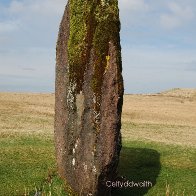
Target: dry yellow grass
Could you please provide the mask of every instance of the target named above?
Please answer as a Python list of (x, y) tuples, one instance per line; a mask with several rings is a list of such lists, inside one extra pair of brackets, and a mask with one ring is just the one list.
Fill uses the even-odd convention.
[[(159, 94), (147, 95), (124, 95), (124, 102), (122, 120), (122, 134), (124, 139), (135, 140), (145, 140), (159, 142), (163, 142), (169, 144), (175, 144), (192, 146), (196, 146), (196, 93), (196, 89), (176, 89)], [(54, 100), (54, 94), (10, 93), (0, 93), (0, 133), (1, 137), (23, 133), (24, 134), (37, 134), (52, 135), (53, 133)]]
[(159, 142), (163, 142), (169, 144), (176, 144), (192, 146), (196, 146), (196, 98), (195, 100), (196, 89), (175, 89), (164, 93), (149, 95), (125, 95), (124, 100), (123, 114), (122, 118), (123, 126), (122, 132), (125, 139), (140, 140), (146, 140)]
[(0, 132), (1, 136), (6, 135), (13, 135), (17, 133), (34, 134), (53, 134), (53, 126), (54, 106), (54, 94), (36, 94), (24, 93), (26, 94), (20, 93), (0, 93)]

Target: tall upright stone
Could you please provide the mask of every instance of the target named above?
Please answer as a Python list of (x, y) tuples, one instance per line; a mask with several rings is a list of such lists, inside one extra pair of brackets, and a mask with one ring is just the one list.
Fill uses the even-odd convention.
[(121, 114), (123, 99), (123, 86), (121, 58), (120, 35), (119, 37), (120, 27), (118, 4), (118, 0), (68, 0), (60, 26), (57, 44), (56, 55), (56, 80), (55, 103), (55, 138), (57, 162), (59, 174), (71, 188), (74, 192), (83, 195), (110, 195), (111, 189), (106, 186), (106, 182), (115, 178), (117, 173), (117, 168), (121, 146), (121, 136), (120, 132), (121, 124)]

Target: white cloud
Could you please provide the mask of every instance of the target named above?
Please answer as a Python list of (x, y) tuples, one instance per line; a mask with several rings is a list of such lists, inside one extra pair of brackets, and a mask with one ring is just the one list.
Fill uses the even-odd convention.
[(134, 93), (146, 93), (159, 92), (168, 89), (178, 87), (191, 88), (195, 88), (196, 79), (196, 75), (195, 66), (196, 58), (195, 54), (196, 50), (176, 49), (169, 49), (165, 50), (160, 48), (144, 47), (136, 47), (129, 47), (123, 48), (122, 54), (123, 56), (123, 71), (125, 86), (125, 92)]
[(187, 6), (183, 7), (185, 6), (172, 2), (171, 1), (168, 5), (169, 13), (165, 13), (160, 16), (160, 21), (163, 28), (168, 29), (174, 29), (176, 28), (184, 25), (192, 20), (194, 16), (194, 13), (191, 7), (187, 5)]
[(9, 5), (2, 7), (0, 7), (0, 12), (4, 13), (4, 15), (1, 20), (2, 21), (3, 21), (0, 27), (2, 27), (1, 30), (2, 31), (14, 30), (18, 23), (19, 23), (23, 26), (20, 26), (21, 30), (25, 27), (25, 26), (32, 30), (36, 29), (36, 27), (39, 28), (43, 25), (45, 29), (47, 32), (47, 27), (50, 27), (56, 24), (58, 19), (60, 22), (60, 17), (63, 17), (62, 16), (66, 2), (65, 0), (41, 0), (43, 1), (37, 0), (12, 0)]
[(120, 18), (122, 22), (122, 24), (126, 30), (130, 28), (131, 28), (132, 25), (139, 24), (143, 24), (144, 19), (151, 9), (150, 4), (147, 4), (147, 2), (143, 0), (119, 0)]
[[(10, 3), (0, 7), (0, 16), (1, 14), (0, 26), (0, 89), (4, 88), (5, 90), (11, 88), (12, 85), (16, 89), (24, 85), (29, 86), (28, 90), (31, 90), (31, 86), (35, 89), (42, 89), (44, 85), (48, 86), (48, 89), (53, 88), (54, 80), (55, 58), (55, 48), (59, 24), (63, 13), (66, 2), (66, 0), (12, 0)], [(10, 88), (5, 85), (9, 82)], [(2, 87), (2, 83), (7, 87)]]
[(14, 31), (18, 29), (18, 27), (19, 27), (17, 22), (16, 21), (12, 22), (14, 21), (7, 21), (5, 22), (0, 22), (0, 35), (4, 33), (9, 33)]
[(45, 15), (55, 15), (63, 11), (61, 10), (65, 8), (61, 6), (66, 4), (66, 1), (64, 0), (41, 0), (43, 1), (37, 0), (23, 0), (21, 1), (15, 0), (11, 2), (9, 8), (8, 6), (8, 11), (13, 14), (18, 14), (23, 15), (21, 14), (27, 13), (32, 14), (32, 13), (36, 14)]
[(9, 12), (14, 13), (12, 14), (17, 13), (22, 13), (20, 12), (24, 11), (24, 7), (25, 7), (23, 2), (19, 1), (12, 1), (9, 7), (8, 8)]
[(141, 11), (148, 10), (149, 6), (143, 1), (145, 0), (120, 0), (119, 3), (120, 6), (122, 11)]
[[(62, 17), (66, 2), (66, 0), (13, 0), (7, 5), (1, 6), (0, 9), (1, 18), (0, 25), (0, 43), (12, 48), (20, 46), (19, 47), (23, 46), (28, 47), (46, 47), (50, 46), (51, 47), (55, 47), (56, 40), (60, 22)], [(10, 32), (10, 34), (6, 33)]]

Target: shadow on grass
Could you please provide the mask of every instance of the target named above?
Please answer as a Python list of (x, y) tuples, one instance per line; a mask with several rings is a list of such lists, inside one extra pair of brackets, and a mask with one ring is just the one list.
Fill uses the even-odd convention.
[[(119, 166), (119, 175), (125, 177), (123, 178), (119, 178), (119, 180), (117, 179), (117, 184), (115, 180), (115, 186), (118, 185), (118, 187), (114, 188), (113, 187), (112, 196), (142, 196), (148, 192), (156, 183), (156, 180), (158, 176), (161, 169), (160, 159), (160, 155), (156, 150), (144, 148), (133, 148), (123, 147), (121, 151), (120, 161)], [(118, 183), (118, 181), (120, 181), (122, 186), (122, 181), (124, 186), (120, 188), (120, 183)], [(128, 183), (125, 182), (129, 181), (129, 185), (128, 187), (127, 185)]]

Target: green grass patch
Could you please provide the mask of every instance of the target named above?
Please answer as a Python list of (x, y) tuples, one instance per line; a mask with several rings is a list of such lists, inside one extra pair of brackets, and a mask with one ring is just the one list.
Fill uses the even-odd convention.
[(160, 143), (132, 141), (125, 141), (123, 147), (121, 154), (119, 169), (119, 174), (126, 177), (127, 180), (137, 182), (141, 182), (148, 181), (152, 182), (152, 186), (146, 187), (136, 187), (122, 188), (117, 190), (113, 195), (138, 195), (166, 195), (166, 191), (170, 195), (196, 195), (196, 168), (195, 164), (196, 160), (196, 149), (192, 148), (187, 148), (179, 146), (160, 144)]
[(47, 138), (30, 135), (23, 136), (21, 135), (16, 136), (10, 136), (4, 137), (0, 139), (0, 195), (24, 195), (25, 190), (32, 190), (36, 187), (41, 187), (44, 181), (47, 177), (49, 171), (55, 169), (55, 163), (54, 150), (53, 139), (46, 137)]
[[(129, 195), (139, 196), (140, 195), (166, 195), (166, 191), (175, 195), (196, 195), (196, 189), (195, 185), (196, 179), (196, 169), (195, 165), (196, 159), (196, 149), (192, 148), (163, 144), (161, 143), (137, 141), (124, 141), (120, 157), (119, 174), (121, 176), (125, 176), (126, 180), (137, 182), (150, 181), (153, 185), (152, 187), (140, 188), (133, 187), (118, 189), (113, 190), (113, 196), (120, 195), (124, 196)], [(4, 196), (25, 195), (25, 193), (33, 196), (37, 192), (41, 192), (47, 194), (51, 193), (53, 195), (65, 195), (63, 182), (57, 177), (54, 150), (54, 145), (52, 137), (47, 136), (23, 135), (17, 134), (19, 135), (4, 135), (0, 140), (0, 195)]]

